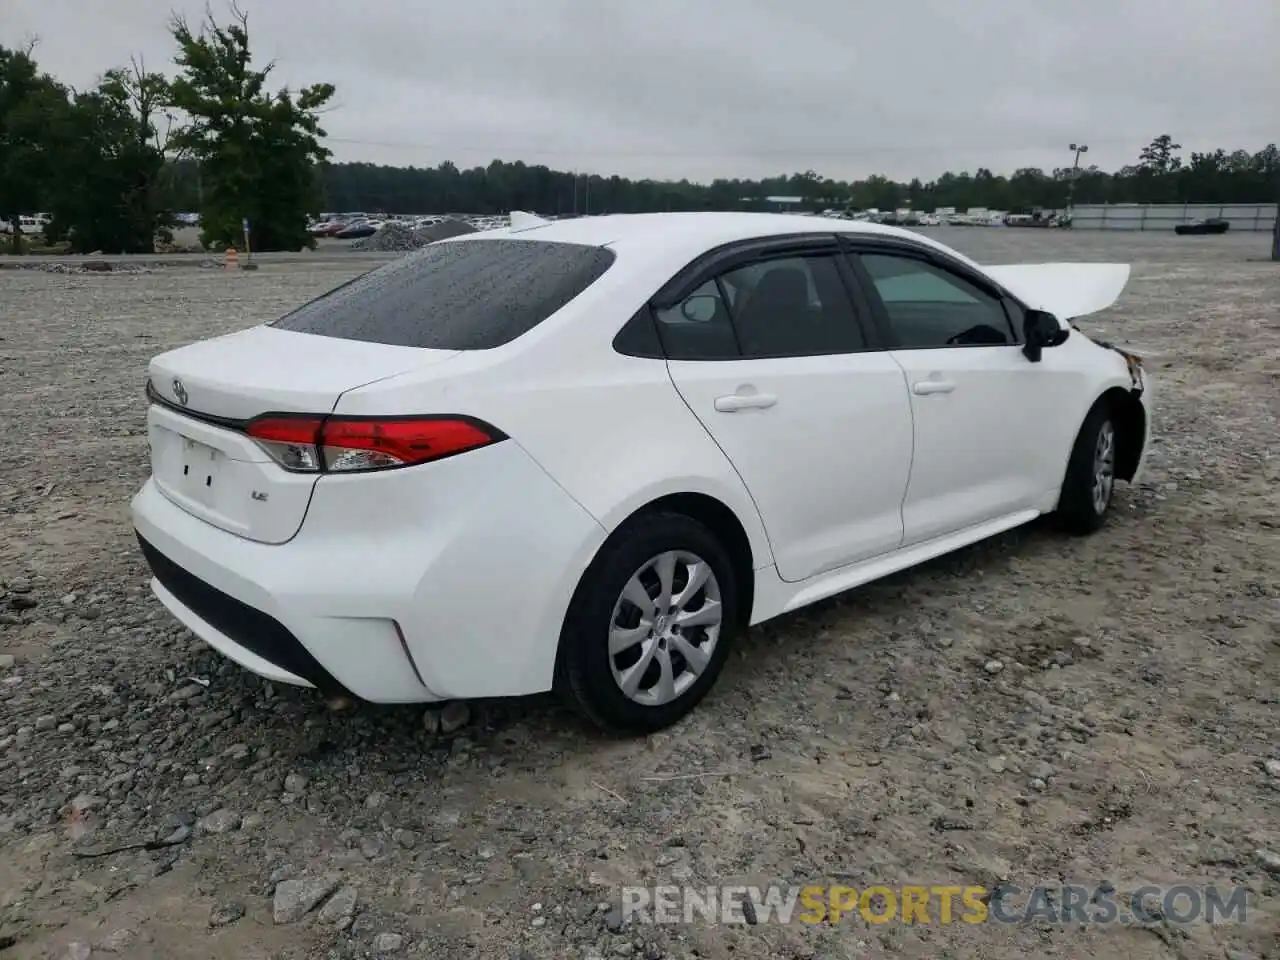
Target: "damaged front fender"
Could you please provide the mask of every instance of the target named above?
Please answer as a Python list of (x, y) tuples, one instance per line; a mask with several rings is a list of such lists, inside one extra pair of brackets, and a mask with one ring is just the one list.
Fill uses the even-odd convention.
[(1094, 344), (1119, 354), (1125, 360), (1130, 378), (1132, 389), (1140, 396), (1146, 389), (1146, 380), (1145, 369), (1142, 354), (1127, 350), (1109, 342), (1090, 337), (1074, 323), (1069, 326), (1076, 332), (1090, 340)]

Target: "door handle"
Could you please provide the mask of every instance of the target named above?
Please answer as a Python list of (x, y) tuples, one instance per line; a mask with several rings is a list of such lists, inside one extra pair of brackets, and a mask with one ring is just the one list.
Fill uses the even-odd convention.
[(957, 384), (953, 381), (938, 379), (928, 379), (915, 382), (912, 387), (913, 393), (921, 396), (950, 393), (955, 390)]
[(730, 413), (750, 409), (764, 409), (774, 406), (778, 400), (775, 395), (759, 393), (755, 394), (737, 394), (719, 397), (714, 400), (714, 408), (720, 412)]

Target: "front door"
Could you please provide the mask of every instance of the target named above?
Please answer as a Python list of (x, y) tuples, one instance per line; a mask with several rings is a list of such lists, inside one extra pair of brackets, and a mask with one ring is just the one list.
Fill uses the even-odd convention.
[(935, 261), (901, 252), (863, 252), (859, 258), (874, 291), (873, 304), (894, 340), (892, 356), (905, 372), (915, 425), (915, 456), (903, 508), (904, 544), (916, 544), (1035, 506), (1044, 497), (1044, 431), (1053, 418), (1045, 408), (1052, 395), (1040, 389), (1045, 375), (1040, 365), (1027, 361), (1000, 297)]

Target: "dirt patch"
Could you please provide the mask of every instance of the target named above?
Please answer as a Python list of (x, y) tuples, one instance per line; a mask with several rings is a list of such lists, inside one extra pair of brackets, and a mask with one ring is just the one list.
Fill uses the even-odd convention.
[[(1280, 884), (1257, 851), (1280, 851), (1280, 779), (1264, 763), (1280, 759), (1280, 427), (1280, 268), (1259, 262), (1267, 240), (970, 229), (933, 233), (983, 261), (1124, 260), (1136, 269), (1119, 307), (1084, 324), (1105, 338), (1147, 349), (1158, 392), (1158, 439), (1145, 481), (1121, 492), (1114, 522), (1094, 537), (1074, 541), (1036, 524), (755, 629), (741, 641), (715, 693), (678, 728), (638, 742), (610, 742), (577, 723), (547, 698), (470, 705), (470, 723), (447, 735), (423, 727), (421, 709), (360, 709), (352, 717), (329, 714), (312, 694), (261, 683), (190, 637), (151, 598), (126, 511), (148, 471), (142, 393), (146, 359), (164, 349), (260, 322), (365, 270), (369, 263), (266, 264), (254, 274), (193, 271), (88, 275), (0, 272), (0, 723), (0, 957), (64, 956), (73, 942), (134, 958), (357, 957), (373, 951), (442, 958), (724, 958), (953, 957), (1274, 958)], [(1073, 923), (870, 925), (855, 914), (831, 925), (617, 925), (618, 887), (631, 884), (770, 884), (1017, 886), (1070, 883), (1114, 888), (1118, 898), (1147, 883), (1249, 888), (1246, 923), (1085, 927)]]

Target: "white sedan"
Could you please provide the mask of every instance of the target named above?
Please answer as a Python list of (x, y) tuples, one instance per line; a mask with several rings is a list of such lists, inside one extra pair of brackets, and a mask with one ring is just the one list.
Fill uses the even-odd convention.
[(592, 720), (617, 731), (655, 731), (687, 713), (713, 686), (739, 630), (1051, 513), (1082, 534), (1103, 525), (1117, 480), (1135, 480), (1150, 441), (1150, 390), (1139, 358), (1091, 339), (1067, 321), (1110, 307), (1126, 285), (1130, 268), (1113, 264), (981, 266), (933, 240), (900, 229), (802, 216), (694, 213), (594, 217), (550, 222), (516, 213), (510, 228), (438, 242), (346, 284), (273, 322), (161, 354), (149, 365), (151, 476), (131, 505), (156, 596), (188, 628), (231, 659), (266, 678), (377, 703), (405, 703), (561, 691)]

